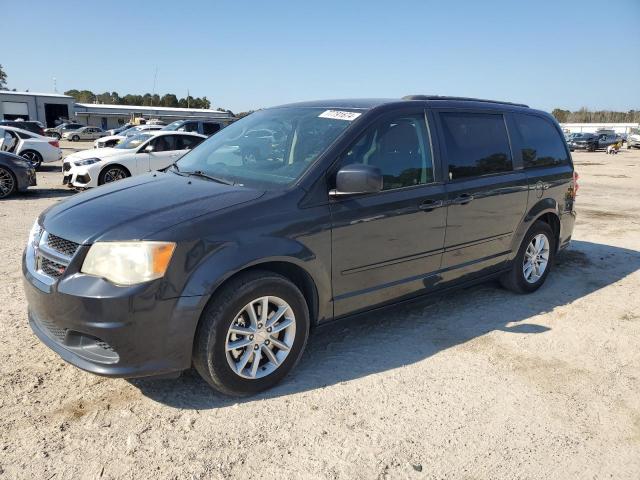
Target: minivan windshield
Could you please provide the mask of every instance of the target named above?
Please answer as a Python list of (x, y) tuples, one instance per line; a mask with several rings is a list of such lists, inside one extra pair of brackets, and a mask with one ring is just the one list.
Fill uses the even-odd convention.
[(255, 188), (280, 189), (295, 182), (313, 163), (318, 157), (351, 123), (361, 113), (352, 111), (310, 107), (284, 107), (258, 111), (232, 124), (214, 135), (179, 160), (177, 165), (180, 172), (198, 172), (231, 183)]
[(133, 149), (139, 147), (143, 143), (153, 136), (152, 134), (141, 134), (129, 137), (123, 140), (114, 147), (118, 149)]

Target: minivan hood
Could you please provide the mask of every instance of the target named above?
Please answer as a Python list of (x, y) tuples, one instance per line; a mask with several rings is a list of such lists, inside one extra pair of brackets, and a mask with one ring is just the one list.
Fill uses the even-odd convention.
[(211, 213), (261, 197), (265, 192), (241, 187), (225, 185), (194, 177), (185, 177), (169, 172), (151, 172), (151, 173), (122, 180), (75, 195), (69, 199), (54, 206), (41, 215), (40, 223), (46, 231), (68, 240), (82, 244), (90, 244), (96, 241), (137, 240), (148, 238), (152, 234), (163, 231), (174, 225), (202, 215)]

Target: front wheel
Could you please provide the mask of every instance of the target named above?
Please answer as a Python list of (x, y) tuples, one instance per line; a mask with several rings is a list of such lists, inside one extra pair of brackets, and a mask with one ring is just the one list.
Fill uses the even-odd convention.
[(518, 293), (530, 293), (538, 289), (544, 282), (551, 268), (555, 255), (555, 237), (551, 228), (547, 223), (538, 220), (529, 230), (523, 240), (513, 263), (511, 270), (502, 276), (500, 280), (504, 287)]
[(194, 366), (202, 377), (215, 389), (224, 394), (235, 396), (251, 395), (275, 386), (295, 367), (301, 357), (307, 342), (310, 324), (308, 307), (299, 289), (283, 276), (265, 271), (255, 271), (243, 274), (229, 282), (212, 300), (204, 311), (197, 330), (194, 345)]
[(107, 167), (100, 173), (98, 180), (98, 185), (101, 185), (124, 179), (128, 177), (129, 173), (122, 167), (117, 165), (113, 166)]
[(7, 197), (13, 193), (16, 189), (16, 181), (14, 176), (11, 171), (1, 166), (0, 167), (0, 199)]
[(71, 140), (74, 141), (79, 141), (80, 139), (81, 138), (77, 135), (73, 135), (75, 136), (72, 136)]

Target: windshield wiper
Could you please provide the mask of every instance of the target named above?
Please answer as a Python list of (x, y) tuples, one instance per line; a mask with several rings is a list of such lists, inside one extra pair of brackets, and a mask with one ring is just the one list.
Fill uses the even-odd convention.
[(188, 170), (183, 172), (178, 169), (179, 174), (187, 176), (195, 176), (213, 181), (222, 184), (229, 185), (233, 185), (233, 182), (206, 174), (199, 170), (189, 172)]

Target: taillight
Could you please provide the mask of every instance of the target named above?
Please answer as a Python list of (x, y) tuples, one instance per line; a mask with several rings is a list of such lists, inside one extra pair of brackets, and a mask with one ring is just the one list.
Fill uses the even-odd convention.
[(54, 147), (59, 148), (59, 141), (57, 140), (54, 140), (47, 142)]
[(579, 177), (578, 173), (575, 170), (573, 173), (573, 186), (572, 184), (573, 190), (573, 197), (575, 198), (577, 194), (579, 187), (578, 181)]

